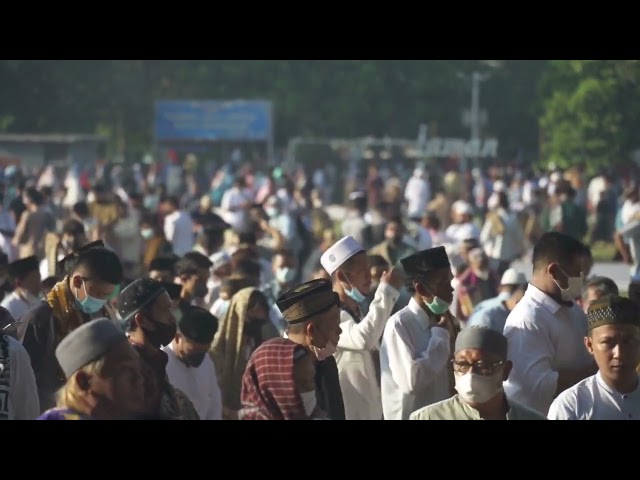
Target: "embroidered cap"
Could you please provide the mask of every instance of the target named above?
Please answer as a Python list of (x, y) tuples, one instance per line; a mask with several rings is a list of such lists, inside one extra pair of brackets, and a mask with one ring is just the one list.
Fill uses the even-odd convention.
[(640, 307), (633, 301), (627, 298), (614, 295), (607, 295), (591, 303), (587, 312), (588, 324), (588, 329), (591, 330), (600, 326), (612, 324), (621, 324), (634, 325), (640, 327)]

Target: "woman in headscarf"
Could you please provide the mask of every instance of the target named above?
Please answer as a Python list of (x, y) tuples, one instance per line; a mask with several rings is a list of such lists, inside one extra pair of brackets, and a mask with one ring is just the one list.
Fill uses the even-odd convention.
[(263, 343), (253, 354), (248, 364), (243, 378), (241, 395), (242, 409), (238, 412), (239, 420), (305, 420), (326, 418), (324, 414), (317, 406), (315, 387), (315, 370), (313, 357), (303, 346), (283, 338), (276, 338)]
[(231, 299), (231, 303), (216, 335), (210, 352), (216, 371), (223, 397), (223, 419), (237, 419), (237, 411), (241, 408), (240, 397), (242, 378), (249, 360), (253, 352), (263, 341), (265, 337), (263, 329), (271, 324), (269, 320), (269, 307), (266, 298), (260, 291), (253, 287), (249, 287), (238, 291)]

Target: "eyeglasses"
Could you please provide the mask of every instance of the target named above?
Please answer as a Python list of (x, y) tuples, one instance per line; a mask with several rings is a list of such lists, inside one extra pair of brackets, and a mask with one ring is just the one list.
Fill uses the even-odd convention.
[(493, 363), (475, 362), (471, 364), (467, 362), (458, 362), (454, 360), (451, 360), (454, 372), (465, 374), (471, 370), (472, 371), (478, 373), (483, 376), (490, 376), (494, 374), (500, 366), (501, 367), (504, 363), (504, 361), (495, 362)]

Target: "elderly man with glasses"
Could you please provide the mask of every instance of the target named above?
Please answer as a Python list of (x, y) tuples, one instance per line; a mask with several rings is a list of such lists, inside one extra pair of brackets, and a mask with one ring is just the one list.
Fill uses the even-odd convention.
[(508, 377), (512, 364), (507, 358), (508, 341), (503, 334), (484, 326), (464, 328), (457, 336), (453, 364), (455, 387), (458, 393), (451, 398), (425, 407), (411, 414), (410, 420), (547, 420), (543, 415), (507, 398), (503, 389), (503, 383)]

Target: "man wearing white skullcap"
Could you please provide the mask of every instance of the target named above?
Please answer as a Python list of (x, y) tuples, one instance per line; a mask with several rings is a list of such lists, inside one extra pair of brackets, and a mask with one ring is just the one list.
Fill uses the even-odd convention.
[(458, 201), (452, 207), (452, 218), (454, 223), (448, 227), (445, 233), (447, 238), (456, 246), (461, 245), (464, 240), (471, 239), (479, 239), (480, 235), (480, 231), (476, 225), (472, 222), (473, 212), (473, 208), (468, 202)]
[(404, 195), (408, 205), (407, 208), (407, 215), (409, 218), (420, 217), (425, 213), (427, 205), (431, 199), (431, 187), (425, 171), (418, 167), (414, 172), (414, 174), (408, 181), (405, 190)]
[(371, 272), (368, 257), (363, 247), (350, 236), (341, 239), (324, 253), (321, 258), (321, 264), (331, 277), (334, 289), (340, 298), (340, 326), (342, 330), (335, 355), (347, 420), (382, 420), (382, 407), (381, 396), (372, 354), (379, 346), (379, 342), (392, 309), (399, 297), (399, 291), (403, 283), (403, 276), (396, 268), (384, 273), (368, 311), (367, 315), (363, 317), (360, 306), (365, 300), (371, 286)]

